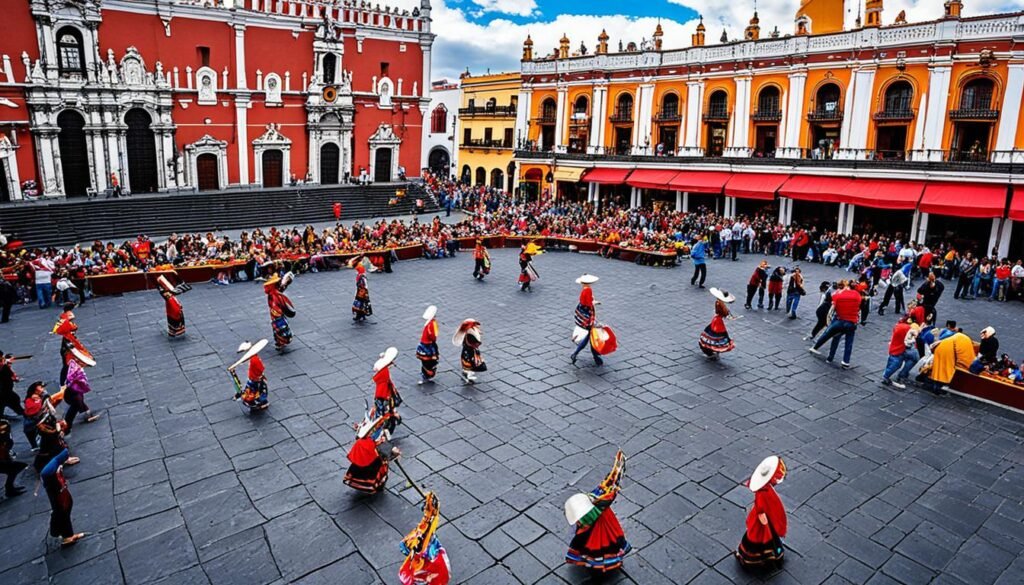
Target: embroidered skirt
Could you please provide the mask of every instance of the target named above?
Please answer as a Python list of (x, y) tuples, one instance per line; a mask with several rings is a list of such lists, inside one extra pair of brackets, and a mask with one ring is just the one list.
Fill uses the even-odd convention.
[(272, 327), (275, 344), (276, 347), (280, 348), (289, 344), (292, 339), (292, 333), (290, 330), (287, 319), (283, 316), (282, 316), (272, 320)]
[(581, 566), (600, 571), (609, 571), (621, 567), (624, 556), (631, 550), (631, 545), (627, 541), (617, 518), (612, 510), (609, 508), (602, 512), (593, 525), (578, 529), (570, 544), (565, 557), (566, 563)]
[(711, 355), (728, 352), (734, 349), (734, 343), (729, 336), (727, 331), (717, 332), (709, 325), (700, 336), (699, 341), (699, 345), (702, 351), (707, 355)]
[(421, 361), (421, 373), (425, 379), (431, 379), (436, 375), (439, 358), (439, 351), (437, 343), (420, 343), (417, 348), (416, 353), (417, 358)]
[(784, 557), (784, 548), (781, 543), (777, 538), (773, 538), (764, 543), (757, 543), (752, 541), (745, 532), (737, 551), (736, 555), (741, 564), (745, 566), (760, 566), (770, 563), (776, 563), (782, 561)]
[(487, 366), (482, 357), (481, 352), (477, 349), (464, 344), (461, 355), (461, 364), (463, 369), (467, 371), (478, 372), (483, 372), (487, 371)]
[(379, 458), (368, 466), (358, 466), (352, 463), (349, 467), (344, 478), (344, 483), (359, 491), (372, 494), (381, 491), (385, 486), (387, 479), (389, 466), (389, 462), (383, 458)]

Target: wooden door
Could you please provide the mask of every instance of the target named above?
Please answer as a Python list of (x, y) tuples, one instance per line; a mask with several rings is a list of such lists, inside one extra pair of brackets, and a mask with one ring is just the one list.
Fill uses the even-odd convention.
[(126, 140), (129, 178), (129, 186), (132, 193), (150, 193), (158, 191), (157, 162), (154, 133), (151, 128), (151, 116), (144, 110), (136, 108), (127, 112), (125, 119), (127, 126)]
[(196, 161), (197, 179), (198, 191), (216, 190), (220, 188), (219, 179), (219, 175), (218, 160), (217, 156), (211, 153), (205, 153), (198, 156)]
[(374, 182), (390, 182), (392, 179), (391, 175), (392, 165), (392, 148), (377, 148), (375, 156), (375, 161)]
[(282, 187), (283, 183), (283, 152), (277, 149), (264, 151), (262, 158), (262, 164), (263, 186), (270, 188)]
[(320, 158), (320, 183), (325, 185), (332, 184), (337, 184), (339, 181), (339, 169), (340, 151), (337, 145), (332, 143), (326, 143), (321, 147)]
[[(84, 129), (85, 121), (79, 113), (71, 110), (66, 110), (60, 113), (57, 120), (60, 130), (58, 136), (58, 141), (65, 195), (69, 197), (86, 195), (86, 191), (90, 186), (88, 151)], [(98, 189), (106, 188), (106, 184), (98, 187)]]

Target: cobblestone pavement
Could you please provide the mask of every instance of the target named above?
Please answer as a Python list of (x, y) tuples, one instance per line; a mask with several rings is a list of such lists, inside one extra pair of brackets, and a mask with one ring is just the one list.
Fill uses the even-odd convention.
[[(420, 518), (415, 493), (394, 469), (387, 492), (367, 498), (341, 484), (352, 428), (372, 390), (370, 365), (389, 344), (401, 349), (393, 375), (406, 400), (396, 436), (410, 474), (440, 497), (444, 521), (438, 534), (452, 557), (454, 582), (487, 585), (523, 583), (748, 583), (758, 578), (741, 571), (732, 557), (752, 495), (740, 484), (765, 455), (781, 453), (792, 472), (778, 491), (790, 512), (789, 558), (772, 583), (1019, 583), (1024, 569), (1024, 416), (957, 397), (936, 398), (920, 390), (897, 391), (879, 385), (892, 319), (875, 316), (857, 333), (853, 371), (840, 370), (807, 353), (802, 337), (811, 324), (813, 297), (807, 296), (799, 320), (733, 305), (740, 318), (727, 324), (738, 348), (715, 364), (697, 351), (697, 336), (713, 314), (712, 296), (688, 285), (690, 268), (658, 269), (556, 251), (536, 259), (542, 278), (531, 295), (516, 291), (516, 251), (495, 251), (493, 272), (483, 284), (471, 279), (472, 257), (398, 263), (394, 275), (369, 275), (376, 316), (366, 326), (351, 323), (354, 272), (302, 275), (289, 291), (300, 314), (290, 322), (297, 339), (285, 355), (265, 352), (271, 402), (269, 412), (249, 416), (231, 398), (233, 386), (225, 370), (240, 340), (271, 337), (265, 298), (257, 284), (201, 285), (182, 297), (189, 326), (184, 340), (166, 339), (162, 299), (153, 291), (95, 300), (76, 310), (84, 342), (98, 358), (89, 402), (106, 413), (96, 424), (77, 426), (69, 441), (83, 463), (67, 471), (75, 501), (74, 524), (90, 536), (64, 551), (46, 538), (48, 505), (43, 494), (0, 502), (0, 583), (342, 584), (397, 583), (398, 541)], [(608, 470), (617, 446), (630, 456), (623, 490), (614, 507), (634, 548), (622, 570), (599, 579), (562, 561), (570, 533), (561, 509), (568, 494), (593, 488)], [(621, 349), (597, 369), (585, 354), (576, 368), (568, 361), (577, 274), (598, 273), (599, 318), (617, 330)], [(0, 332), (0, 348), (37, 357), (16, 367), (25, 380), (56, 378), (58, 339), (48, 334), (57, 312), (22, 308)], [(950, 289), (939, 305), (940, 320), (954, 315), (973, 334), (993, 320), (1005, 347), (1022, 348), (1022, 305), (953, 302)], [(483, 353), (491, 368), (474, 387), (459, 383), (457, 351), (448, 340), (458, 322), (471, 316), (484, 322)], [(417, 388), (418, 363), (414, 356), (426, 304), (440, 305), (442, 365), (437, 385)], [(742, 292), (755, 260), (747, 256), (739, 262), (713, 261), (708, 284)], [(806, 268), (809, 289), (841, 272), (813, 266)], [(16, 431), (17, 449), (27, 458), (25, 439)], [(36, 480), (30, 469), (20, 481), (31, 488)]]

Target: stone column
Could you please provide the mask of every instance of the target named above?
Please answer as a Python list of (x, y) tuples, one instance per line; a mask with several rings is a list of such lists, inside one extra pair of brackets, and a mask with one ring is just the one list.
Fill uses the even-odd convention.
[(589, 142), (587, 150), (588, 154), (599, 154), (603, 152), (604, 148), (604, 136), (607, 113), (606, 110), (608, 87), (604, 86), (597, 86), (593, 88), (591, 99), (591, 112), (590, 129), (588, 138)]
[(566, 136), (568, 129), (568, 110), (567, 99), (568, 87), (559, 87), (557, 90), (557, 103), (556, 118), (555, 141), (554, 147), (556, 152), (565, 152), (566, 148)]
[[(249, 98), (248, 94), (240, 94), (235, 96), (236, 121), (236, 130), (238, 149), (239, 184), (246, 185), (250, 183), (250, 172), (248, 156), (250, 149), (250, 144), (248, 138), (247, 117)], [(286, 185), (289, 177), (285, 175), (282, 180)], [(226, 176), (224, 182), (229, 182)], [(258, 166), (259, 161), (255, 162)]]
[(245, 51), (245, 34), (246, 26), (242, 24), (234, 24), (235, 37), (234, 39), (236, 87), (238, 89), (247, 89)]
[(704, 85), (704, 81), (689, 81), (687, 85), (687, 98), (685, 122), (685, 140), (684, 147), (680, 154), (684, 156), (703, 156), (703, 149), (699, 146), (701, 131)]
[(1024, 95), (1024, 61), (1009, 63), (1003, 102), (1001, 108), (995, 148), (993, 154), (992, 161), (998, 163), (1011, 163), (1011, 151), (1014, 150), (1022, 99)]
[(639, 84), (637, 98), (635, 105), (633, 153), (648, 155), (652, 153), (652, 127), (654, 83), (647, 83)]
[(804, 105), (806, 101), (804, 97), (807, 77), (807, 72), (798, 72), (789, 75), (789, 88), (787, 94), (787, 100), (784, 115), (784, 135), (780, 135), (779, 143), (782, 147), (777, 149), (776, 158), (801, 158), (800, 136), (803, 125)]
[[(934, 161), (941, 162), (944, 158), (943, 138), (945, 123), (948, 118), (948, 98), (951, 76), (951, 65), (946, 63), (929, 66), (928, 95), (923, 97), (919, 110), (918, 123), (923, 123), (923, 131), (915, 128), (915, 141), (920, 136), (920, 141), (914, 144), (920, 149), (912, 154), (912, 159), (920, 161)], [(922, 121), (920, 114), (922, 109), (926, 110)]]
[(749, 144), (750, 109), (750, 98), (752, 75), (746, 74), (734, 78), (736, 93), (733, 111), (731, 117), (732, 118), (728, 134), (729, 142), (723, 156), (732, 157), (749, 157), (752, 150)]
[(871, 107), (874, 100), (873, 90), (876, 67), (866, 67), (854, 71), (853, 76), (844, 105), (844, 117), (839, 150), (835, 158), (849, 160), (862, 159), (867, 146), (867, 134), (871, 118)]

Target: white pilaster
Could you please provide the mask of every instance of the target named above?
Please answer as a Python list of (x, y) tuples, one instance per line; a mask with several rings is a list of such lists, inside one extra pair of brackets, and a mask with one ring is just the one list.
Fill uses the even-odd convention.
[(422, 97), (429, 100), (431, 93), (431, 65), (432, 61), (431, 57), (432, 53), (432, 45), (429, 43), (421, 44), (423, 60), (422, 58), (422, 75), (423, 75), (421, 83), (422, 91)]
[(608, 88), (605, 86), (595, 86), (592, 91), (591, 100), (591, 112), (590, 129), (588, 135), (589, 142), (587, 149), (588, 154), (598, 154), (603, 152), (603, 147), (604, 129), (607, 115), (606, 110)]
[(687, 98), (685, 128), (685, 140), (684, 147), (680, 154), (684, 156), (699, 156), (703, 155), (703, 150), (699, 145), (700, 141), (702, 112), (703, 107), (704, 81), (689, 81), (687, 85)]
[(567, 141), (566, 137), (568, 130), (568, 114), (567, 99), (568, 87), (559, 87), (557, 91), (556, 130), (555, 128), (555, 145), (556, 152), (564, 152), (566, 147)]
[(683, 197), (682, 192), (676, 190), (675, 195), (675, 212), (683, 212)]
[(846, 224), (844, 234), (852, 234), (854, 230), (854, 221), (856, 210), (856, 206), (852, 204), (848, 204), (846, 214)]
[(776, 152), (776, 158), (800, 158), (800, 131), (803, 126), (802, 121), (805, 102), (804, 98), (807, 76), (807, 72), (799, 72), (788, 75), (789, 85), (782, 126), (780, 125), (779, 147)]
[(929, 98), (926, 104), (922, 103), (921, 108), (927, 108), (922, 139), (923, 150), (915, 155), (915, 160), (936, 161), (944, 160), (943, 136), (948, 107), (948, 99), (952, 69), (950, 64), (941, 64), (929, 67), (929, 84), (928, 88)]
[(235, 72), (237, 89), (247, 89), (245, 51), (245, 34), (246, 26), (241, 24), (234, 25), (235, 37), (235, 61), (236, 67)]
[(841, 234), (845, 234), (846, 217), (847, 209), (847, 204), (843, 203), (839, 203), (838, 216), (837, 233)]
[[(522, 88), (518, 95), (515, 128), (517, 139), (522, 143), (524, 143), (529, 140), (530, 119), (532, 90), (528, 88)], [(457, 127), (455, 130), (456, 141), (461, 141), (461, 129)], [(457, 123), (461, 125), (461, 115), (457, 119)], [(517, 148), (521, 148), (524, 144), (518, 144)], [(456, 144), (456, 151), (459, 149)]]
[[(238, 141), (238, 153), (239, 183), (244, 186), (250, 183), (250, 177), (249, 160), (248, 155), (250, 151), (247, 128), (247, 112), (248, 98), (243, 98), (240, 96), (236, 96), (235, 104), (236, 110), (236, 118), (237, 122), (236, 133)], [(289, 177), (286, 175), (282, 178), (285, 185)]]
[(1000, 162), (1007, 163), (1011, 162), (1011, 152), (1014, 148), (1022, 100), (1024, 93), (1024, 62), (1014, 62), (1009, 64), (1004, 97), (1001, 109), (995, 148), (993, 154), (993, 162)]
[[(1008, 257), (1010, 252), (1010, 240), (1014, 221), (1010, 219), (1004, 219), (1002, 222), (1002, 228), (996, 239), (996, 242), (990, 242), (989, 249), (996, 247), (1000, 258)], [(996, 224), (1001, 220), (993, 219), (994, 224), (993, 228), (996, 229)]]
[(870, 123), (873, 98), (874, 77), (876, 72), (874, 66), (855, 70), (851, 84), (851, 88), (847, 93), (839, 152), (836, 158), (845, 159), (853, 159), (862, 158), (867, 147), (867, 134)]
[(682, 211), (687, 212), (689, 211), (689, 196), (688, 192), (683, 192), (682, 197)]
[(724, 155), (731, 157), (749, 157), (751, 152), (749, 141), (750, 114), (751, 110), (750, 105), (751, 83), (752, 79), (751, 75), (742, 75), (734, 78), (736, 94), (733, 111), (731, 116), (732, 120), (728, 132), (729, 140)]
[(638, 88), (638, 94), (635, 106), (636, 112), (634, 119), (634, 131), (633, 154), (651, 154), (653, 106), (654, 83), (641, 83)]
[(918, 222), (915, 241), (918, 243), (924, 243), (927, 237), (929, 213), (921, 212)]

